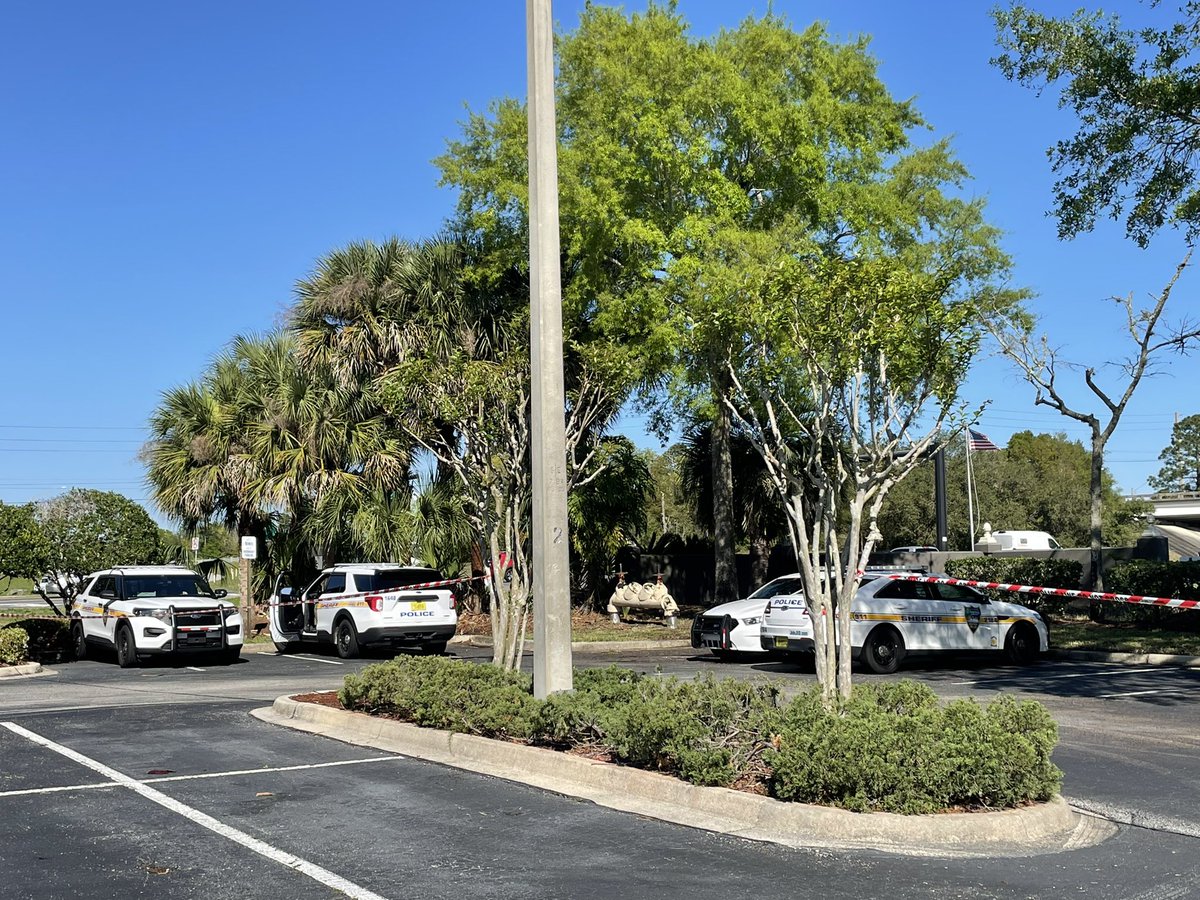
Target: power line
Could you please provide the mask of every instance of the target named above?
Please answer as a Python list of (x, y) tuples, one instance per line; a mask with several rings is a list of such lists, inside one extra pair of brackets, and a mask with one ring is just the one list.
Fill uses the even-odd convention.
[(64, 425), (40, 424), (18, 424), (0, 423), (0, 428), (19, 429), (64, 430), (131, 430), (144, 431), (148, 430), (148, 426), (108, 425)]

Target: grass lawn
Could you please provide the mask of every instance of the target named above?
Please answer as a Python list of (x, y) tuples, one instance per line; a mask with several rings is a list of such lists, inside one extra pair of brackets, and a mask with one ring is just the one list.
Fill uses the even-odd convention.
[(34, 584), (32, 580), (20, 578), (0, 578), (0, 595), (26, 594), (34, 592)]
[(1117, 624), (1101, 624), (1093, 622), (1082, 616), (1069, 617), (1053, 617), (1050, 622), (1051, 645), (1055, 649), (1088, 650), (1115, 652), (1200, 655), (1200, 634)]

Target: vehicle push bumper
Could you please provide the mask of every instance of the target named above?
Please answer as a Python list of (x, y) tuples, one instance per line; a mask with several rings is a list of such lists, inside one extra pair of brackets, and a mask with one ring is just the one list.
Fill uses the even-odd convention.
[(737, 619), (730, 615), (716, 616), (706, 616), (702, 615), (696, 617), (693, 622), (690, 634), (692, 647), (697, 649), (730, 650), (734, 647), (729, 634), (739, 625)]
[(139, 654), (208, 653), (241, 647), (243, 640), (241, 619), (234, 607), (221, 607), (215, 610), (178, 610), (172, 605), (168, 609), (169, 617), (165, 620), (153, 618), (153, 624), (148, 623), (141, 625), (141, 638), (136, 649)]

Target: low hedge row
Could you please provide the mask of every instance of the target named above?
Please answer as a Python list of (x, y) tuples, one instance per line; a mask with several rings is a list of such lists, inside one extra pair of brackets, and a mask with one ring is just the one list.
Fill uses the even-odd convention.
[[(1110, 592), (1135, 595), (1190, 599), (1200, 599), (1200, 562), (1173, 562), (1131, 561), (1112, 567), (1105, 575), (1105, 589)], [(1090, 615), (1094, 621), (1114, 624), (1125, 623), (1190, 632), (1200, 632), (1200, 611), (1158, 607), (1135, 604), (1099, 601), (1091, 604)]]
[(926, 813), (958, 808), (1005, 808), (1054, 796), (1062, 774), (1049, 760), (1057, 739), (1057, 727), (1040, 703), (1000, 698), (984, 708), (968, 700), (941, 705), (928, 687), (908, 681), (855, 687), (852, 698), (835, 712), (825, 711), (817, 688), (782, 706), (775, 685), (706, 677), (690, 681), (651, 677), (615, 667), (576, 671), (573, 692), (535, 700), (528, 676), (439, 657), (402, 657), (348, 677), (339, 696), (343, 706), (435, 728), (605, 755), (617, 762), (674, 775), (695, 784), (745, 787), (768, 792), (777, 798), (861, 810)]
[[(1082, 564), (1074, 560), (1022, 557), (1005, 557), (987, 556), (949, 560), (946, 565), (947, 574), (956, 578), (1014, 584), (1075, 589), (1080, 589), (1083, 571)], [(1036, 594), (1017, 594), (1005, 591), (985, 591), (993, 599), (1020, 603), (1043, 614), (1056, 614), (1065, 610), (1070, 599)]]
[(29, 634), (23, 629), (14, 625), (0, 629), (0, 665), (14, 665), (28, 660), (29, 640)]

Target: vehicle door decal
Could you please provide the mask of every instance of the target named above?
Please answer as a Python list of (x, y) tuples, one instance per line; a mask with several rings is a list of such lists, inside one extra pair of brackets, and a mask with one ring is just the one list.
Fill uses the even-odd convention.
[(964, 606), (964, 611), (965, 621), (972, 633), (976, 632), (980, 626), (981, 618), (981, 608), (978, 606)]

